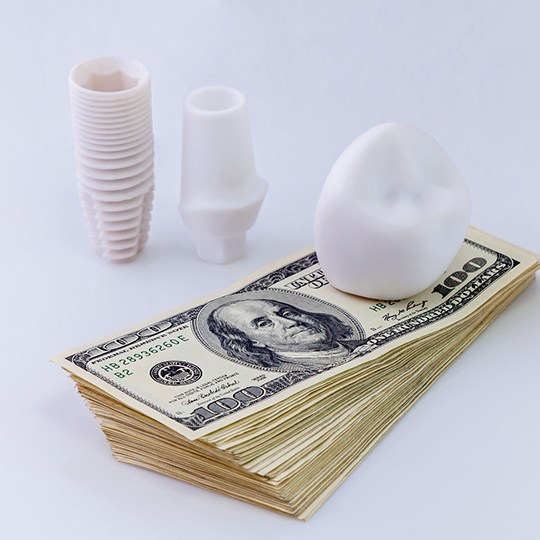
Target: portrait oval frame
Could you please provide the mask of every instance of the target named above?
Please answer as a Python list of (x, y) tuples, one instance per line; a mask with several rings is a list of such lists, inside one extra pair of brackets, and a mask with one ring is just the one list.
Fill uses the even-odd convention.
[(208, 320), (212, 312), (222, 306), (232, 302), (244, 300), (272, 300), (284, 303), (310, 313), (325, 315), (332, 315), (352, 328), (351, 340), (360, 341), (365, 340), (365, 332), (360, 322), (349, 313), (336, 305), (321, 299), (298, 292), (275, 288), (261, 290), (235, 293), (216, 298), (207, 303), (199, 312), (196, 318), (192, 322), (192, 328), (195, 335), (202, 345), (215, 354), (234, 363), (264, 371), (283, 372), (287, 370), (270, 367), (259, 366), (241, 359), (230, 356), (221, 346), (220, 339), (209, 329)]

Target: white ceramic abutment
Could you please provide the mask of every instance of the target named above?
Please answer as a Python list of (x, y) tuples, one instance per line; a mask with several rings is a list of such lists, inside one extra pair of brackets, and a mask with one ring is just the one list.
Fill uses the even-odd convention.
[(246, 231), (253, 226), (267, 190), (267, 182), (260, 178), (255, 167), (248, 113), (245, 96), (238, 90), (226, 87), (206, 87), (194, 91), (186, 97), (184, 111), (182, 161), (182, 177), (180, 211), (186, 225), (195, 235), (198, 256), (205, 261), (216, 263), (226, 263), (243, 257), (246, 252)]

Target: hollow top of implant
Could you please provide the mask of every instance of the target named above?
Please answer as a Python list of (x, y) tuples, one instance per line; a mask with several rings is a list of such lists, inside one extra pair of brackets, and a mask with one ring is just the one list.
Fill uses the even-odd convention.
[(191, 113), (205, 115), (211, 115), (230, 114), (242, 108), (246, 101), (244, 94), (238, 90), (230, 87), (218, 86), (210, 86), (197, 89), (192, 92), (186, 97), (185, 104), (187, 110)]
[(105, 98), (115, 96), (127, 96), (138, 93), (144, 85), (148, 83), (150, 78), (147, 68), (138, 61), (119, 57), (98, 57), (77, 64), (72, 70), (69, 77), (70, 84), (75, 87), (78, 93), (88, 94), (96, 97), (101, 95)]

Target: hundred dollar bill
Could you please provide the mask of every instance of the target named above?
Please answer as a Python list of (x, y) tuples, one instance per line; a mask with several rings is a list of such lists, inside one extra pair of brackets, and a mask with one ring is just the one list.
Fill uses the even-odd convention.
[(267, 267), (225, 291), (190, 304), (90, 345), (67, 352), (52, 359), (68, 371), (98, 387), (126, 405), (168, 426), (184, 437), (194, 440), (289, 397), (297, 392), (362, 363), (370, 362), (393, 349), (452, 324), (472, 313), (504, 287), (524, 274), (534, 272), (539, 263), (537, 256), (471, 227), (460, 251), (444, 275), (431, 287), (414, 297), (396, 301), (370, 300), (338, 291), (329, 284), (311, 248)]

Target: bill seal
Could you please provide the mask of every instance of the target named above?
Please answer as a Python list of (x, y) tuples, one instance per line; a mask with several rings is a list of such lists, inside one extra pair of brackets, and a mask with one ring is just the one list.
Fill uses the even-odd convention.
[(186, 385), (191, 384), (199, 380), (202, 376), (202, 370), (197, 366), (191, 363), (173, 360), (161, 362), (153, 366), (150, 371), (150, 375), (153, 380), (161, 384), (168, 385)]

